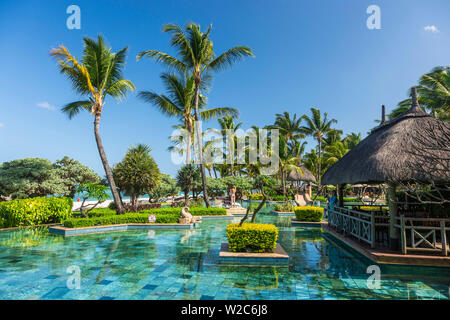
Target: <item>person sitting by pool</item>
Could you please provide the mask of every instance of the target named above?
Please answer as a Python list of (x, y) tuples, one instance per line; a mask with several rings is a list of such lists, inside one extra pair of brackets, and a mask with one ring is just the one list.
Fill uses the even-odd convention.
[(231, 206), (232, 208), (235, 204), (236, 196), (236, 187), (234, 186), (233, 185), (230, 191), (230, 198)]

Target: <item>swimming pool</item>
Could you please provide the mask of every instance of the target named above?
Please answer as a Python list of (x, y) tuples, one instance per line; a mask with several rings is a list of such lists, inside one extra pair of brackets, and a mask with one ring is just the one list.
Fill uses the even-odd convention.
[[(162, 230), (117, 232), (65, 238), (48, 234), (47, 228), (33, 228), (0, 232), (0, 299), (449, 299), (450, 272), (446, 269), (406, 267), (381, 267), (381, 288), (369, 289), (366, 282), (368, 277), (367, 268), (372, 263), (323, 234), (322, 230), (290, 227), (288, 217), (277, 217), (261, 215), (259, 221), (277, 224), (280, 230), (279, 241), (291, 257), (289, 267), (263, 267), (225, 266), (218, 263), (220, 244), (226, 241), (225, 228), (230, 221), (222, 220), (205, 220), (194, 230)], [(68, 289), (69, 267), (79, 268), (81, 272), (81, 284), (79, 289)]]

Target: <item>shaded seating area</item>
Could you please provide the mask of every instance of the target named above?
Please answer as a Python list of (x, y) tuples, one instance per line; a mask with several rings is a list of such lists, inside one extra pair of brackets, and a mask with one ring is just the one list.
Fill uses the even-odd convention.
[(308, 205), (311, 201), (312, 195), (312, 185), (316, 180), (314, 176), (308, 169), (303, 166), (298, 166), (298, 168), (290, 171), (288, 175), (286, 180), (292, 181), (295, 188), (296, 189), (294, 197), (295, 202), (299, 206), (304, 206)]
[[(450, 125), (433, 117), (422, 110), (418, 102), (416, 88), (412, 88), (412, 104), (409, 110), (390, 120), (386, 121), (383, 113), (381, 124), (377, 127), (363, 140), (336, 163), (327, 170), (322, 179), (323, 184), (338, 185), (339, 205), (329, 212), (329, 227), (340, 234), (353, 239), (365, 246), (405, 254), (426, 254), (448, 256), (450, 227), (450, 169)], [(383, 206), (361, 206), (343, 207), (343, 191), (346, 184), (359, 184), (384, 185), (388, 207), (383, 210)]]

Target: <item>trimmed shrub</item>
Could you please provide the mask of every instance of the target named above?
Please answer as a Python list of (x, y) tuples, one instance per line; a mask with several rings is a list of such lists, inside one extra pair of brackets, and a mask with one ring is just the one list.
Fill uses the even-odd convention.
[(259, 193), (253, 193), (255, 194), (250, 194), (248, 198), (250, 199), (248, 200), (263, 200), (263, 195)]
[(323, 213), (324, 209), (320, 207), (306, 206), (302, 206), (304, 207), (295, 207), (294, 210), (296, 218), (296, 220), (300, 221), (311, 222), (321, 222), (323, 217)]
[(226, 209), (222, 208), (210, 207), (211, 208), (199, 207), (192, 207), (194, 208), (189, 208), (189, 212), (194, 216), (200, 216), (219, 215), (226, 215)]
[(58, 223), (70, 217), (72, 213), (73, 200), (65, 197), (35, 197), (37, 198), (19, 199), (0, 203), (0, 227), (5, 228), (23, 226), (28, 226), (51, 223)]
[[(137, 209), (135, 210), (134, 211), (130, 204), (124, 204), (124, 208), (126, 212), (139, 212), (139, 211), (152, 209), (159, 208), (161, 207), (161, 203), (147, 203), (143, 204), (139, 204), (137, 205)], [(111, 202), (108, 206), (108, 208), (112, 210), (116, 210), (116, 207), (115, 202)]]
[[(88, 218), (71, 218), (64, 221), (64, 227), (70, 228), (87, 227), (91, 226), (110, 225), (118, 224), (137, 223), (149, 223), (148, 218), (151, 213), (147, 212), (141, 212), (139, 213), (128, 213), (121, 215), (108, 215), (96, 217)], [(179, 223), (179, 216), (172, 214), (157, 214), (155, 223)]]
[(275, 195), (271, 197), (271, 200), (274, 201), (286, 201), (286, 197), (282, 195)]
[[(191, 207), (190, 206), (189, 211), (193, 216), (198, 216), (219, 215), (226, 215), (226, 209), (222, 208), (210, 207), (211, 208), (199, 207)], [(146, 210), (144, 211), (146, 212), (154, 214), (175, 214), (179, 216), (181, 215), (181, 208), (177, 207), (173, 208), (165, 208)]]
[(275, 204), (274, 209), (274, 211), (279, 212), (294, 212), (294, 205), (290, 203), (285, 203), (281, 204)]
[(276, 243), (278, 236), (278, 230), (274, 225), (266, 224), (245, 223), (240, 226), (237, 224), (231, 224), (227, 226), (227, 233), (230, 251), (235, 252), (271, 252), (276, 247)]

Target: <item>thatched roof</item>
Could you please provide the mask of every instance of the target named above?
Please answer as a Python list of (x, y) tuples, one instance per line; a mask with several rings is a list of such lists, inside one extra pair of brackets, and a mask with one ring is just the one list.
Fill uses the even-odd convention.
[(300, 168), (297, 170), (291, 170), (287, 178), (288, 181), (298, 181), (313, 182), (316, 180), (313, 174), (307, 169), (303, 166), (297, 166)]
[(346, 184), (367, 183), (400, 182), (412, 181), (446, 183), (450, 182), (450, 125), (434, 118), (422, 110), (418, 104), (416, 88), (412, 89), (412, 105), (410, 109), (390, 120), (382, 122), (379, 126), (372, 130), (371, 134), (363, 140), (336, 163), (327, 170), (322, 179), (322, 184)]

